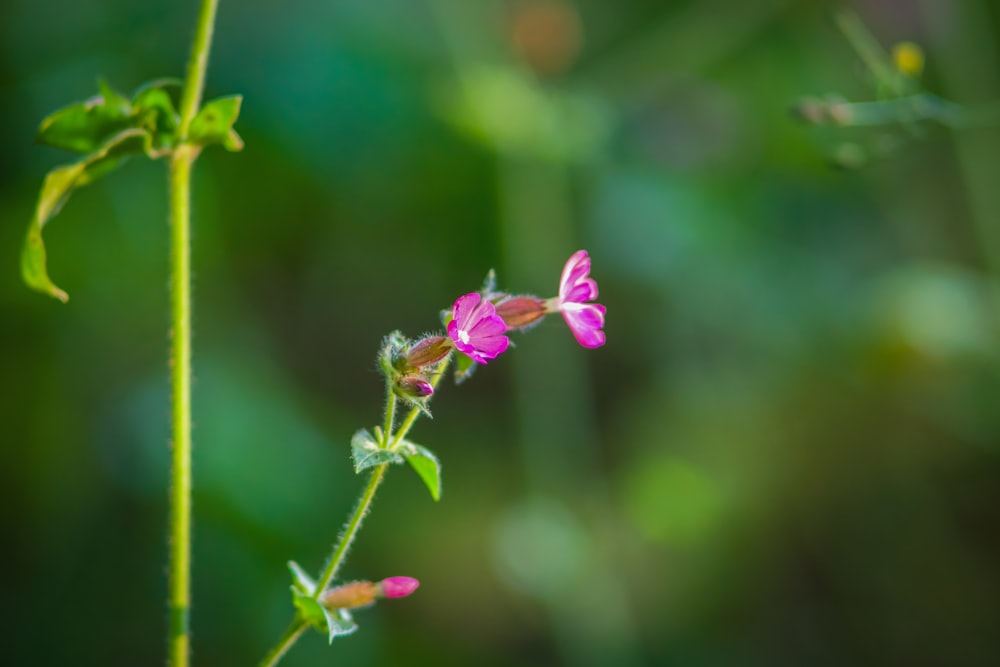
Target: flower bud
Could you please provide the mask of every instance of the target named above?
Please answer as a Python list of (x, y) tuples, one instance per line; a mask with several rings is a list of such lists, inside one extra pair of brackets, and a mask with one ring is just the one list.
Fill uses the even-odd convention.
[(418, 369), (436, 363), (445, 357), (451, 350), (452, 346), (450, 340), (444, 336), (430, 336), (421, 340), (411, 347), (404, 358), (406, 367), (410, 369)]
[(378, 597), (393, 598), (406, 597), (415, 591), (419, 586), (419, 581), (414, 578), (402, 576), (397, 576), (384, 579), (376, 585), (378, 592)]
[(380, 584), (364, 581), (345, 584), (329, 590), (322, 594), (319, 599), (320, 603), (328, 609), (351, 609), (371, 605), (380, 595)]
[(519, 329), (532, 324), (544, 317), (547, 311), (543, 300), (530, 296), (507, 297), (496, 305), (496, 312), (504, 321), (508, 329)]
[(432, 395), (434, 391), (433, 386), (425, 377), (416, 374), (404, 376), (397, 380), (395, 386), (396, 392), (404, 398), (415, 399), (425, 398)]

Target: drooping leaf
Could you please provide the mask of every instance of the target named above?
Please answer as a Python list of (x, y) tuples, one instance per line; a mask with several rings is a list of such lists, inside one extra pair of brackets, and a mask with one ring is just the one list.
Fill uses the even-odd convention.
[(395, 452), (387, 449), (381, 448), (376, 440), (366, 430), (362, 429), (353, 434), (351, 445), (356, 474), (370, 468), (385, 463), (403, 463), (403, 458)]
[(439, 501), (441, 492), (441, 464), (435, 455), (429, 449), (405, 440), (400, 443), (399, 451), (424, 482), (428, 489), (434, 501)]
[(108, 139), (100, 148), (76, 163), (57, 167), (50, 171), (46, 177), (39, 195), (34, 216), (29, 226), (21, 257), (22, 276), (28, 286), (54, 297), (64, 302), (68, 301), (68, 295), (54, 284), (48, 274), (46, 264), (46, 253), (42, 237), (42, 228), (62, 208), (74, 189), (90, 183), (112, 170), (127, 156), (147, 149), (150, 139), (149, 134), (142, 129), (125, 129)]
[(221, 144), (226, 150), (233, 151), (243, 150), (243, 142), (233, 127), (239, 115), (242, 101), (242, 95), (237, 95), (215, 99), (206, 103), (192, 121), (188, 133), (188, 141), (203, 146), (215, 144)]

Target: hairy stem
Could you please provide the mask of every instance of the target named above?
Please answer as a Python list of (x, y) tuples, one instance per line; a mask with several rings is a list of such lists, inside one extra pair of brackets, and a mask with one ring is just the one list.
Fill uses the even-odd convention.
[(170, 532), (168, 588), (169, 623), (168, 646), (168, 664), (172, 667), (186, 667), (190, 664), (191, 500), (192, 478), (191, 453), (191, 312), (190, 227), (190, 181), (192, 164), (197, 155), (197, 148), (183, 143), (188, 128), (200, 103), (217, 4), (217, 0), (203, 0), (181, 102), (180, 134), (182, 142), (174, 151), (169, 164), (171, 246), (171, 365), (173, 446), (170, 500)]
[(260, 663), (260, 667), (272, 667), (277, 664), (291, 646), (296, 642), (299, 637), (308, 627), (307, 623), (296, 618), (290, 625), (282, 637)]
[[(389, 464), (385, 463), (374, 468), (343, 533), (342, 533), (326, 566), (317, 583), (313, 597), (318, 599), (333, 580), (360, 528), (362, 522), (369, 511), (377, 489), (383, 480)], [(394, 417), (396, 400), (390, 383), (388, 383), (385, 422), (385, 429), (380, 446), (393, 448), (404, 438), (421, 413), (420, 408), (413, 408), (404, 420), (394, 437), (391, 430)], [(306, 627), (305, 623), (297, 617), (285, 634), (260, 663), (260, 667), (273, 667), (296, 641)], [(435, 388), (447, 369), (453, 354), (448, 354), (429, 383)]]

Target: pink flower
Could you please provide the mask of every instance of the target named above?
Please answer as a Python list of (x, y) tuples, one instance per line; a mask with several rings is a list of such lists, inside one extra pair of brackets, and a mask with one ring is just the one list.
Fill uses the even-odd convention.
[(478, 363), (486, 363), (506, 350), (509, 344), (508, 336), (503, 335), (507, 328), (502, 318), (496, 314), (495, 306), (491, 302), (482, 299), (480, 293), (470, 293), (458, 298), (453, 307), (453, 316), (447, 327), (447, 332), (455, 347)]
[(606, 339), (603, 331), (606, 309), (603, 305), (588, 302), (598, 297), (598, 288), (595, 280), (589, 277), (591, 264), (590, 259), (586, 250), (579, 250), (570, 257), (563, 270), (560, 281), (559, 296), (547, 302), (549, 312), (560, 311), (577, 341), (584, 347), (593, 348), (602, 346)]
[(401, 576), (387, 578), (378, 583), (380, 597), (391, 598), (405, 597), (409, 595), (419, 587), (419, 581), (414, 578)]

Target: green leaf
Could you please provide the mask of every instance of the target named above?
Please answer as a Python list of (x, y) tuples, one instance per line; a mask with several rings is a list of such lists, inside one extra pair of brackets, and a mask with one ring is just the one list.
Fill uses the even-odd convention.
[(306, 595), (311, 596), (315, 593), (316, 583), (295, 561), (289, 561), (287, 564), (293, 576), (294, 581), (293, 588), (298, 590)]
[(90, 183), (112, 170), (130, 154), (143, 151), (148, 147), (150, 139), (148, 132), (137, 129), (126, 129), (111, 137), (96, 151), (76, 163), (57, 167), (50, 171), (46, 177), (39, 195), (34, 216), (30, 224), (21, 257), (22, 276), (29, 287), (48, 294), (64, 302), (68, 301), (68, 295), (54, 284), (48, 275), (46, 265), (46, 253), (42, 237), (42, 229), (49, 220), (58, 213), (74, 189)]
[(106, 103), (104, 97), (98, 96), (85, 102), (71, 105), (55, 112), (42, 121), (36, 138), (36, 142), (79, 153), (89, 153), (95, 151), (110, 137), (131, 126), (127, 111), (123, 112), (118, 105)]
[(312, 596), (304, 594), (292, 585), (291, 590), (293, 598), (293, 603), (297, 610), (300, 618), (322, 632), (327, 633), (330, 644), (335, 637), (350, 634), (357, 630), (357, 626), (349, 613), (345, 610), (330, 610), (325, 608)]
[[(179, 116), (176, 110), (171, 97), (162, 86), (155, 86), (155, 82), (151, 82), (136, 92), (132, 102), (132, 110), (133, 124), (149, 131), (153, 138), (152, 142), (156, 149), (166, 151), (172, 148), (176, 143), (176, 131), (179, 124)], [(167, 81), (161, 85), (167, 85)]]
[(352, 438), (351, 444), (356, 474), (370, 468), (385, 463), (402, 463), (403, 459), (400, 455), (393, 451), (381, 448), (378, 443), (365, 429), (356, 432)]
[(232, 127), (239, 116), (242, 100), (242, 95), (235, 95), (216, 99), (206, 103), (192, 121), (187, 135), (190, 142), (204, 146), (215, 144), (220, 144), (229, 151), (238, 151), (243, 149), (243, 141)]
[(478, 365), (472, 358), (464, 354), (458, 354), (454, 374), (454, 378), (456, 385), (460, 384), (467, 380), (473, 373), (476, 369)]
[(428, 489), (434, 501), (439, 501), (441, 492), (441, 465), (438, 459), (429, 449), (405, 440), (400, 443), (399, 451), (424, 482)]

